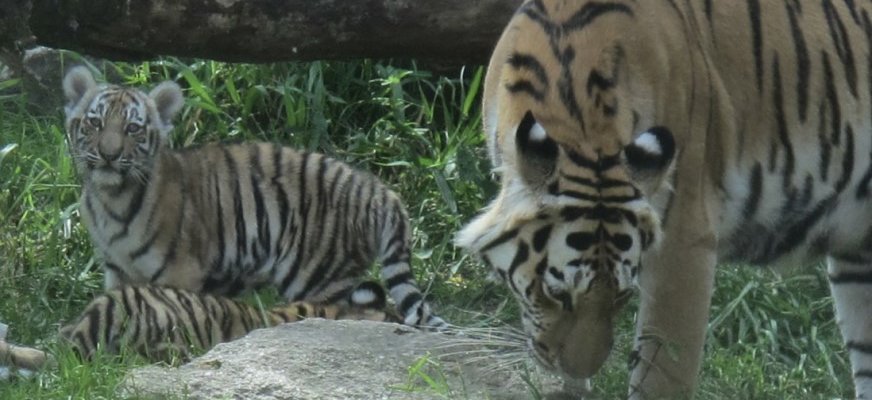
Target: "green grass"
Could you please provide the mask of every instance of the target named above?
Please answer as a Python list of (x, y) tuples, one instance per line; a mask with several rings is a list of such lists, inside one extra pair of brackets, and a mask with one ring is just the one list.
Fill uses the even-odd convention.
[[(173, 142), (178, 146), (217, 140), (268, 140), (327, 153), (376, 173), (404, 198), (415, 226), (413, 267), (445, 318), (460, 324), (489, 316), (517, 323), (517, 308), (505, 289), (485, 282), (486, 270), (451, 245), (452, 234), (495, 194), (496, 186), (489, 176), (478, 114), (482, 68), (472, 66), (440, 77), (406, 62), (323, 62), (268, 65), (239, 65), (214, 62), (169, 59), (141, 64), (104, 64), (101, 69), (112, 81), (130, 84), (153, 84), (162, 79), (174, 79), (185, 87), (189, 105), (177, 120)], [(0, 320), (11, 326), (10, 341), (58, 350), (61, 368), (33, 377), (0, 384), (0, 399), (113, 398), (114, 389), (128, 369), (143, 362), (133, 357), (122, 359), (107, 357), (82, 365), (54, 342), (59, 323), (71, 320), (102, 287), (101, 275), (77, 212), (78, 184), (63, 141), (61, 109), (31, 108), (17, 81), (0, 82)], [(826, 282), (819, 268), (782, 279), (762, 269), (724, 267), (719, 271), (706, 359), (698, 398), (784, 399), (849, 397), (852, 393), (848, 361), (835, 325)], [(632, 306), (620, 322), (620, 336), (613, 356), (594, 382), (595, 392), (603, 398), (620, 398), (626, 391), (625, 359), (632, 343)], [(424, 377), (426, 362), (410, 370), (410, 377)], [(427, 384), (449, 394), (438, 380)], [(78, 62), (78, 57), (69, 54), (67, 62)]]

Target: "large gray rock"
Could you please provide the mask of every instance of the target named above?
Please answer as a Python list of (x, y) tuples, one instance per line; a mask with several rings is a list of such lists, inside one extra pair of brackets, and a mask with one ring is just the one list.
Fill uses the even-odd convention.
[[(128, 376), (121, 388), (122, 394), (140, 397), (177, 397), (196, 399), (451, 399), (529, 399), (533, 390), (549, 391), (560, 387), (557, 380), (539, 375), (532, 367), (525, 372), (515, 370), (492, 372), (497, 359), (488, 357), (491, 351), (477, 352), (486, 346), (486, 339), (480, 346), (463, 337), (426, 333), (400, 325), (365, 321), (330, 321), (311, 319), (304, 321), (255, 331), (241, 339), (219, 345), (204, 355), (178, 368), (151, 366), (135, 370)], [(532, 389), (524, 380), (533, 381), (537, 389)], [(428, 378), (436, 383), (425, 383)]]

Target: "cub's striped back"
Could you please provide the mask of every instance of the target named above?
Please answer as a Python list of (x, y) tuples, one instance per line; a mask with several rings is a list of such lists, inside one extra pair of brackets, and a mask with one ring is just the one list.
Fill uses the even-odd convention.
[(89, 359), (101, 348), (108, 353), (117, 354), (124, 348), (128, 348), (154, 361), (170, 361), (174, 356), (187, 360), (194, 352), (207, 350), (218, 343), (234, 340), (255, 329), (296, 321), (306, 318), (346, 319), (399, 322), (393, 315), (371, 307), (384, 304), (384, 292), (379, 289), (374, 293), (370, 287), (360, 289), (373, 299), (371, 303), (350, 306), (326, 305), (304, 302), (295, 302), (263, 310), (228, 298), (164, 287), (144, 286), (123, 286), (100, 295), (88, 305), (76, 322), (62, 328), (60, 333), (84, 359)]

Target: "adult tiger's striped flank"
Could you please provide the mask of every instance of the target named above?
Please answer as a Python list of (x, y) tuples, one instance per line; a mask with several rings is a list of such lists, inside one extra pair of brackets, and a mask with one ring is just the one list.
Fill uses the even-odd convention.
[(357, 303), (350, 306), (317, 304), (305, 302), (295, 302), (262, 310), (228, 298), (164, 287), (144, 286), (124, 286), (104, 293), (92, 300), (77, 320), (61, 329), (60, 336), (69, 342), (84, 359), (91, 359), (100, 347), (107, 353), (116, 354), (127, 348), (154, 361), (170, 361), (174, 356), (185, 360), (198, 351), (205, 351), (219, 343), (234, 340), (258, 328), (273, 326), (306, 318), (348, 319), (395, 322), (394, 316), (382, 311), (386, 294), (379, 287), (364, 285), (354, 291), (372, 298), (372, 303)]
[(375, 261), (382, 263), (381, 276), (406, 324), (441, 329), (446, 323), (432, 313), (410, 271), (410, 229), (407, 214), (398, 196), (373, 176), (327, 156), (266, 143), (212, 144), (173, 151), (167, 145), (171, 121), (184, 102), (179, 86), (172, 82), (161, 83), (147, 95), (135, 88), (96, 83), (85, 67), (75, 67), (64, 78), (64, 90), (67, 97), (66, 128), (71, 154), (84, 184), (79, 209), (95, 245), (104, 260), (105, 285), (108, 290), (123, 284), (149, 284), (231, 296), (252, 288), (274, 285), (286, 300), (322, 303), (349, 302), (352, 291)]
[(690, 395), (697, 385), (717, 261), (733, 261), (764, 265), (805, 265), (826, 257), (838, 323), (850, 354), (856, 396), (872, 398), (872, 314), (867, 311), (872, 295), (872, 3), (826, 0), (759, 1), (663, 0), (529, 0), (522, 5), (502, 34), (489, 64), (483, 98), (483, 123), (492, 162), (501, 179), (502, 191), (487, 209), (458, 234), (457, 243), (475, 252), (501, 276), (520, 303), (532, 353), (544, 365), (572, 379), (587, 379), (599, 369), (612, 347), (614, 318), (638, 283), (641, 293), (630, 379), (631, 398)]

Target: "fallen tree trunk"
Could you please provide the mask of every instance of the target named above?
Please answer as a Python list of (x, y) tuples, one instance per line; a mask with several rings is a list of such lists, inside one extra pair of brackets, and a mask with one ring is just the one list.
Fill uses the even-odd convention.
[(29, 27), (39, 45), (68, 49), (100, 57), (117, 60), (147, 59), (159, 55), (194, 57), (237, 62), (262, 62), (321, 59), (384, 58), (412, 58), (436, 60), (440, 62), (485, 63), (501, 31), (521, 0), (90, 0), (32, 0)]

